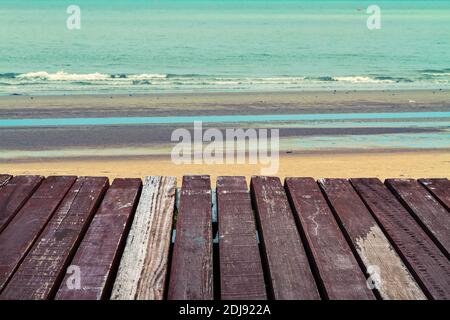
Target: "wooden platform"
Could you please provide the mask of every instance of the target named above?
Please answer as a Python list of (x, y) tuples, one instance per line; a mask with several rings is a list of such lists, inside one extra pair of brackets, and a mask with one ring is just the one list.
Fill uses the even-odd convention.
[(198, 300), (227, 299), (450, 299), (450, 181), (446, 179), (388, 179), (384, 183), (375, 178), (337, 179), (287, 178), (284, 184), (276, 177), (253, 177), (249, 187), (244, 177), (218, 177), (217, 186), (211, 186), (210, 176), (184, 176), (181, 188), (177, 189), (175, 178), (154, 176), (143, 179), (116, 179), (110, 184), (106, 177), (68, 177), (11, 176), (0, 174), (0, 299), (191, 299)]

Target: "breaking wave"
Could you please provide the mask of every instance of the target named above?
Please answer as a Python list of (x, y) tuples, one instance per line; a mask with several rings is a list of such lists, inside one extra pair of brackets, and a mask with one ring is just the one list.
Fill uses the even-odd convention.
[(385, 75), (350, 75), (338, 76), (326, 75), (313, 77), (307, 76), (278, 76), (260, 77), (217, 75), (148, 73), (133, 74), (121, 73), (110, 74), (97, 72), (89, 73), (70, 73), (63, 71), (53, 72), (41, 71), (22, 73), (0, 73), (0, 94), (29, 94), (40, 93), (44, 94), (79, 93), (141, 93), (165, 91), (248, 91), (316, 90), (341, 89), (345, 90), (360, 89), (370, 89), (409, 88), (423, 85), (445, 87), (450, 86), (450, 77), (447, 69), (443, 70), (422, 70), (413, 78), (393, 77)]

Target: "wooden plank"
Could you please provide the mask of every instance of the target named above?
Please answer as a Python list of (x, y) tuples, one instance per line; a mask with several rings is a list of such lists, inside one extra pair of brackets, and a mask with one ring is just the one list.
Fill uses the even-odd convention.
[(450, 265), (449, 261), (408, 212), (398, 201), (395, 197), (379, 179), (371, 178), (362, 178), (360, 179), (350, 179), (353, 185), (389, 239), (424, 291), (430, 298), (437, 299), (450, 299)]
[(39, 299), (50, 299), (59, 286), (59, 282), (79, 243), (102, 197), (108, 186), (108, 179), (100, 177), (80, 177), (76, 181), (35, 243), (0, 296), (0, 299), (11, 299), (15, 300), (22, 299), (30, 300)]
[(218, 177), (217, 182), (217, 202), (218, 208), (219, 242), (220, 267), (221, 299), (226, 300), (234, 299), (259, 300), (267, 299), (260, 254), (256, 236), (256, 225), (251, 203), (251, 199), (247, 187), (245, 177)]
[(448, 211), (432, 196), (414, 179), (388, 179), (384, 182), (419, 223), (440, 249), (441, 249), (448, 259), (450, 259), (450, 217)]
[[(0, 233), (4, 229), (14, 216), (29, 198), (43, 180), (43, 177), (39, 176), (16, 176), (0, 189)], [(1, 186), (1, 180), (0, 183)]]
[(419, 179), (419, 182), (426, 187), (428, 191), (450, 212), (450, 180), (446, 179)]
[(319, 182), (326, 195), (329, 202), (335, 213), (337, 219), (348, 239), (351, 245), (357, 253), (368, 275), (373, 275), (374, 267), (378, 269), (376, 286), (379, 293), (382, 298), (388, 300), (422, 300), (426, 298), (422, 291), (374, 219), (361, 200), (356, 192), (347, 180), (343, 179), (322, 179)]
[(0, 177), (0, 189), (5, 185), (9, 182), (8, 181), (13, 177), (11, 175), (1, 174)]
[(57, 177), (56, 176), (45, 179), (36, 191), (15, 216), (0, 235), (0, 293), (12, 275), (45, 226), (52, 215), (76, 179), (76, 177)]
[(71, 282), (72, 272), (67, 272), (56, 295), (55, 299), (60, 300), (98, 300), (107, 298), (110, 292), (112, 285), (113, 277), (117, 267), (133, 216), (142, 184), (140, 179), (115, 179), (105, 195), (105, 196), (98, 211), (95, 215), (70, 265), (78, 266), (82, 276), (79, 287), (73, 286)]
[(258, 177), (252, 177), (251, 184), (251, 191), (260, 233), (260, 240), (263, 246), (269, 277), (268, 289), (274, 299), (281, 300), (312, 299), (318, 299), (320, 298), (310, 266), (298, 231), (295, 222), (293, 214), (290, 208), (289, 202), (279, 178), (275, 177)]
[(176, 178), (154, 176), (145, 178), (142, 193), (127, 241), (113, 289), (111, 299), (124, 300), (138, 299), (143, 300), (159, 300), (163, 299), (165, 292), (168, 264), (169, 251), (171, 239), (174, 207), (176, 187)]
[(352, 300), (371, 300), (375, 299), (373, 292), (367, 287), (366, 279), (342, 233), (315, 180), (311, 178), (286, 178), (285, 186), (288, 193), (288, 197), (292, 203), (295, 216), (298, 220), (300, 226), (308, 244), (308, 247), (314, 260), (317, 271), (323, 286), (326, 298), (335, 300), (339, 299)]
[(173, 300), (213, 300), (213, 294), (212, 228), (211, 215), (211, 188), (209, 176), (184, 176), (180, 196), (180, 206), (178, 212), (176, 227), (176, 237), (173, 254), (169, 285), (168, 299)]

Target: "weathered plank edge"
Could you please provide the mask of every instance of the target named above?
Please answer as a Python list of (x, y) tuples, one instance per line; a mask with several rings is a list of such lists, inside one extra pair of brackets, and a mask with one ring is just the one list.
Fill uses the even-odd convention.
[(441, 198), (441, 196), (437, 193), (433, 189), (429, 184), (432, 183), (437, 180), (446, 180), (448, 181), (449, 180), (445, 178), (439, 179), (435, 179), (421, 178), (423, 179), (418, 179), (419, 183), (437, 200), (440, 204), (450, 212), (450, 206), (445, 200)]
[(9, 181), (12, 177), (11, 175), (5, 174), (1, 174), (0, 177), (0, 189), (9, 182)]
[[(210, 175), (189, 175), (183, 176), (182, 189), (181, 187), (179, 212), (176, 225), (177, 234), (175, 243), (173, 249), (167, 299), (172, 300), (182, 300), (186, 299), (201, 300), (213, 300), (215, 291), (214, 286), (214, 256), (212, 226), (212, 197)], [(192, 262), (199, 264), (200, 270), (194, 272), (195, 281), (187, 281), (189, 274), (183, 268)], [(197, 251), (198, 255), (190, 256), (186, 254), (186, 250), (193, 251)], [(192, 210), (193, 202), (197, 207), (196, 213)], [(188, 228), (197, 227), (193, 230)], [(193, 236), (197, 233), (197, 237)]]
[[(288, 197), (280, 180), (278, 177), (258, 176), (252, 176), (250, 183), (250, 193), (255, 214), (256, 222), (260, 243), (262, 263), (264, 272), (268, 298), (269, 300), (278, 299), (282, 299), (291, 300), (295, 299), (318, 300), (322, 297), (319, 286), (316, 280), (314, 267), (311, 263), (305, 243), (303, 238), (295, 224), (295, 220)], [(262, 186), (264, 184), (259, 180), (270, 180), (275, 179), (280, 191), (284, 193), (284, 206), (289, 211), (285, 217), (285, 222), (289, 220), (292, 224), (293, 228), (293, 239), (298, 239), (298, 243), (300, 252), (299, 258), (303, 260), (304, 268), (299, 267), (299, 271), (303, 273), (305, 286), (301, 288), (295, 288), (297, 292), (286, 292), (282, 286), (277, 286), (276, 291), (274, 285), (274, 280), (273, 276), (274, 272), (270, 266), (273, 259), (269, 259), (265, 234), (264, 236), (263, 225), (268, 225), (262, 221), (258, 203), (259, 198), (256, 189), (258, 184)]]
[[(176, 177), (147, 176), (144, 180), (144, 184), (131, 227), (113, 286), (110, 299), (117, 300), (126, 300), (139, 299), (160, 300), (164, 298), (167, 278), (170, 243), (172, 232), (176, 184)], [(160, 262), (156, 265), (152, 262), (156, 258)], [(156, 245), (160, 250), (152, 250)], [(156, 232), (155, 228), (159, 229), (160, 233)]]
[[(10, 273), (3, 284), (0, 288), (0, 301), (1, 299), (1, 295), (6, 288), (12, 278), (17, 270), (33, 247), (36, 242), (39, 238), (53, 216), (75, 182), (77, 178), (76, 176), (49, 176), (44, 180), (47, 182), (51, 179), (70, 179), (69, 183), (66, 187), (66, 191), (62, 194), (58, 201), (54, 204), (54, 208), (49, 213), (46, 220), (42, 224), (40, 229), (36, 233), (32, 235), (32, 238), (25, 249), (22, 253), (16, 264), (12, 268)], [(11, 222), (15, 219), (17, 219), (19, 214), (23, 209), (23, 206), (15, 216)], [(8, 228), (11, 226), (8, 224)]]
[[(417, 223), (422, 229), (449, 260), (450, 260), (450, 254), (448, 250), (444, 246), (441, 242), (425, 223), (414, 211), (414, 210), (406, 200), (402, 196), (399, 191), (392, 183), (392, 179), (386, 179), (384, 183), (397, 199), (410, 214), (414, 218)], [(438, 202), (438, 206), (442, 204)], [(426, 192), (428, 190), (423, 190)], [(436, 198), (432, 198), (435, 199), (438, 201)]]
[(8, 176), (10, 177), (5, 183), (0, 185), (0, 189), (1, 191), (3, 185), (4, 186), (10, 183), (14, 178), (19, 177), (30, 177), (34, 178), (38, 180), (35, 184), (29, 191), (18, 205), (8, 218), (4, 221), (2, 225), (0, 225), (0, 233), (4, 230), (14, 217), (31, 197), (36, 190), (37, 190), (44, 180), (44, 176), (14, 176), (16, 177)]
[[(318, 183), (335, 218), (355, 257), (362, 270), (366, 270), (371, 264), (367, 257), (364, 263), (362, 255), (358, 250), (357, 245), (358, 238), (356, 238), (354, 243), (349, 232), (346, 228), (342, 219), (331, 201), (330, 196), (326, 190), (327, 181), (338, 180), (342, 180), (348, 183), (348, 187), (353, 191), (355, 196), (361, 201), (361, 205), (365, 208), (370, 219), (372, 219), (376, 229), (375, 235), (376, 235), (387, 245), (384, 250), (395, 258), (396, 268), (402, 271), (401, 276), (410, 287), (409, 293), (414, 296), (414, 300), (424, 300), (427, 298), (409, 270), (380, 227), (377, 222), (373, 217), (371, 212), (367, 209), (366, 205), (360, 198), (360, 196), (352, 186), (348, 179), (329, 178), (325, 179), (319, 179)], [(385, 299), (397, 299), (395, 296), (395, 291), (392, 295), (388, 292), (381, 292), (379, 289), (375, 288), (373, 290), (378, 300)], [(399, 299), (404, 299), (400, 297)]]
[[(312, 178), (306, 177), (286, 177), (285, 182), (285, 187), (294, 215), (298, 229), (305, 235), (306, 246), (311, 254), (312, 262), (319, 273), (317, 276), (322, 281), (321, 286), (324, 290), (323, 294), (326, 299), (342, 299), (342, 291), (348, 288), (342, 288), (343, 290), (337, 290), (338, 296), (336, 293), (334, 281), (328, 277), (336, 277), (335, 272), (327, 272), (328, 263), (324, 263), (328, 258), (323, 253), (318, 245), (317, 240), (321, 238), (319, 231), (315, 238), (308, 228), (308, 219), (302, 209), (301, 204), (302, 199), (301, 192), (310, 193), (309, 199), (313, 199), (315, 190), (318, 197), (315, 197), (315, 208), (318, 213), (324, 212), (320, 209), (318, 210), (317, 203), (326, 211), (325, 218), (330, 223), (325, 227), (329, 230), (322, 229), (324, 234), (329, 235), (334, 234), (334, 240), (340, 242), (341, 246), (336, 247), (342, 257), (347, 256), (353, 270), (352, 276), (347, 273), (347, 285), (356, 280), (358, 280), (352, 284), (356, 287), (346, 293), (346, 299), (354, 299), (361, 300), (365, 299), (369, 300), (373, 300), (377, 298), (374, 294), (373, 290), (368, 289), (366, 283), (366, 275), (351, 247), (342, 231), (326, 197), (319, 186), (319, 183)], [(309, 182), (312, 184), (310, 189), (305, 188)], [(358, 296), (353, 296), (353, 291), (357, 292)], [(316, 227), (320, 227), (316, 221)], [(346, 274), (342, 273), (339, 278)]]
[[(351, 178), (350, 182), (361, 199), (381, 229), (388, 240), (401, 258), (403, 262), (407, 267), (414, 279), (428, 299), (435, 300), (432, 291), (437, 288), (428, 288), (427, 284), (423, 281), (408, 257), (405, 254), (398, 243), (394, 240), (393, 236), (389, 233), (384, 224), (380, 221), (367, 201), (358, 190), (355, 184), (355, 180), (361, 179), (360, 178)], [(366, 180), (369, 179), (373, 179), (380, 180), (377, 178), (362, 178)], [(400, 203), (399, 206), (406, 210)], [(379, 182), (384, 186), (383, 182)], [(392, 197), (396, 198), (392, 193)], [(431, 243), (433, 243), (430, 238)], [(437, 251), (440, 253), (440, 250)], [(417, 227), (421, 228), (420, 226)]]

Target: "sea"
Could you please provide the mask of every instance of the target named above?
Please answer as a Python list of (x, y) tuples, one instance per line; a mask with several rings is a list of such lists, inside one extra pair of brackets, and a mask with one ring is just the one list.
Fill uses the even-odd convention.
[(224, 0), (15, 0), (0, 0), (0, 95), (123, 94), (173, 92), (305, 91), (318, 90), (390, 90), (450, 89), (450, 1), (412, 1), (392, 0), (388, 1)]

